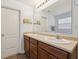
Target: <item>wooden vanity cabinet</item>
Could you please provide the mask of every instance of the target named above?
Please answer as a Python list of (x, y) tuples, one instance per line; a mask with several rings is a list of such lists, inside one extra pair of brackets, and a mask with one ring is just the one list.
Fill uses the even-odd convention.
[(53, 46), (51, 46), (47, 44), (36, 40), (36, 39), (26, 36), (24, 36), (24, 48), (26, 55), (30, 57), (30, 59), (78, 59), (76, 57), (77, 53), (76, 55), (76, 49), (73, 53), (69, 53), (61, 49), (57, 48)]
[(32, 38), (30, 38), (30, 59), (37, 59), (37, 40), (36, 40)]
[(25, 53), (29, 58), (30, 54), (30, 42), (29, 37), (25, 36), (24, 37), (24, 47)]

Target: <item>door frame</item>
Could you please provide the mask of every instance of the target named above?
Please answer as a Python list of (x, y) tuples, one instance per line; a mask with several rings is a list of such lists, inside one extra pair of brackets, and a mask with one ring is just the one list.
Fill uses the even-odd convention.
[[(18, 15), (19, 19), (19, 34), (18, 32), (19, 36), (19, 43), (20, 41), (20, 34), (21, 28), (20, 30), (21, 26), (20, 28), (21, 24), (21, 10), (16, 9), (3, 6), (0, 7), (6, 9), (7, 9), (19, 12), (19, 17)], [(20, 43), (19, 44), (20, 46)], [(19, 50), (19, 47), (18, 48)], [(19, 54), (19, 51), (18, 52)]]

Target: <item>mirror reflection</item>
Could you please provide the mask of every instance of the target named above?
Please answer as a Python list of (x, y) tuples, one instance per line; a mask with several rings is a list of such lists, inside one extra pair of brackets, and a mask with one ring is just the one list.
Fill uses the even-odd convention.
[[(39, 5), (42, 5), (40, 7), (35, 9), (34, 16), (34, 21), (33, 30), (36, 32), (48, 32), (53, 33), (51, 32), (61, 33), (68, 34), (72, 34), (72, 22), (71, 18), (72, 20), (71, 15), (71, 11), (72, 13), (71, 8), (71, 0), (56, 0), (55, 2), (51, 4), (52, 5), (46, 5), (48, 3), (49, 1), (46, 3), (42, 2), (44, 3)], [(45, 4), (46, 6), (45, 8)], [(38, 24), (35, 24), (36, 23)]]

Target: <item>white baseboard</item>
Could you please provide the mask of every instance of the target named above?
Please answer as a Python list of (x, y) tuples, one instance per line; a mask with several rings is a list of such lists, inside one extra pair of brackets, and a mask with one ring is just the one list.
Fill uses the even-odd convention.
[(23, 54), (26, 52), (24, 51), (20, 51), (17, 53)]

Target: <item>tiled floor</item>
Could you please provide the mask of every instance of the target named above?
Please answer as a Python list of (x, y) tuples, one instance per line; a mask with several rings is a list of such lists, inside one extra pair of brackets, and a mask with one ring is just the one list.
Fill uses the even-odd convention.
[(30, 59), (28, 58), (27, 57), (27, 56), (23, 54), (17, 54), (19, 55), (15, 55), (4, 59)]

